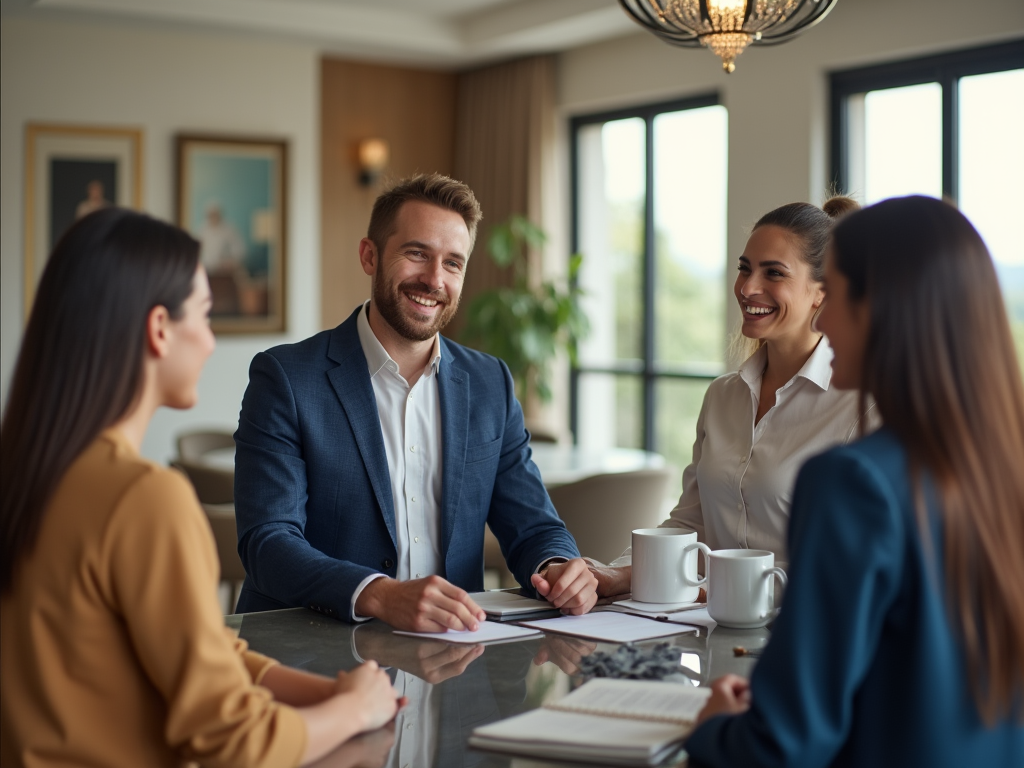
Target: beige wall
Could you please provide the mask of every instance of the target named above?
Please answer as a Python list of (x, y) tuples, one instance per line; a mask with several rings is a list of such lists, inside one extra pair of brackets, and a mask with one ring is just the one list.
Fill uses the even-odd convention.
[(360, 302), (369, 297), (369, 280), (358, 263), (358, 242), (365, 236), (373, 201), (381, 185), (369, 188), (359, 185), (356, 149), (359, 141), (370, 137), (386, 139), (390, 146), (389, 176), (396, 179), (418, 172), (453, 173), (456, 78), (454, 74), (360, 63), (325, 57), (320, 66), (321, 132), (321, 327), (330, 328), (344, 320)]
[(277, 136), (289, 141), (288, 328), (287, 335), (222, 337), (201, 378), (198, 406), (187, 413), (161, 409), (150, 427), (143, 448), (145, 455), (161, 461), (173, 456), (173, 438), (178, 432), (201, 424), (234, 429), (248, 375), (248, 365), (256, 352), (275, 344), (308, 336), (319, 328), (319, 214), (317, 118), (318, 52), (312, 47), (247, 39), (241, 36), (110, 23), (68, 22), (3, 18), (0, 34), (0, 154), (2, 158), (0, 252), (2, 348), (0, 352), (0, 398), (5, 399), (22, 331), (22, 236), (25, 123), (30, 122), (140, 126), (144, 131), (144, 209), (167, 220), (174, 216), (174, 133), (181, 131)]
[[(609, 108), (646, 103), (717, 91), (729, 113), (728, 254), (740, 254), (750, 227), (762, 213), (792, 200), (824, 201), (828, 179), (828, 72), (1024, 36), (1024, 1), (1009, 0), (842, 0), (822, 23), (795, 40), (781, 46), (749, 49), (739, 57), (735, 74), (724, 75), (717, 58), (707, 51), (674, 48), (643, 32), (562, 54), (559, 104), (563, 118)], [(730, 324), (740, 319), (729, 300)], [(567, 137), (563, 137), (562, 157), (567, 164)]]
[[(393, 174), (452, 169), (455, 75), (323, 59), (313, 45), (278, 43), (233, 34), (99, 22), (4, 18), (0, 32), (0, 163), (0, 399), (4, 401), (22, 330), (22, 207), (24, 128), (29, 121), (141, 126), (145, 130), (144, 191), (146, 209), (162, 218), (173, 216), (173, 134), (181, 130), (282, 136), (290, 142), (289, 334), (222, 339), (200, 382), (200, 406), (189, 412), (161, 411), (150, 430), (143, 450), (154, 459), (169, 457), (175, 432), (200, 424), (234, 427), (251, 357), (261, 348), (303, 337), (340, 321), (369, 291), (356, 259), (354, 247), (364, 232), (373, 195), (356, 186), (353, 142), (372, 133), (391, 141)], [(566, 117), (602, 109), (718, 90), (729, 112), (730, 136), (728, 226), (730, 255), (741, 250), (750, 223), (770, 207), (794, 199), (822, 200), (827, 180), (827, 71), (1024, 36), (1024, 2), (1012, 0), (843, 0), (820, 26), (782, 47), (749, 50), (740, 57), (736, 74), (725, 77), (711, 53), (672, 48), (643, 33), (576, 50), (559, 56), (559, 155), (563, 211), (568, 198)], [(551, 253), (567, 253), (567, 237), (556, 229)]]

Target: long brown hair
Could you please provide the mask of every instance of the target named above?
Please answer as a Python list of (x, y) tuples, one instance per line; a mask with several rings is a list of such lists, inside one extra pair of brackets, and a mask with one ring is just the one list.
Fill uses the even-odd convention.
[(925, 474), (936, 486), (941, 512), (946, 589), (953, 613), (957, 615), (975, 699), (982, 716), (989, 724), (1021, 703), (1014, 699), (1024, 691), (1024, 387), (993, 262), (983, 241), (967, 219), (951, 205), (931, 198), (911, 197), (888, 200), (847, 217), (833, 231), (834, 263), (849, 282), (849, 299), (868, 302), (870, 321), (860, 392), (873, 396), (883, 421), (907, 450), (922, 527), (927, 525), (921, 482)]
[(58, 243), (44, 270), (21, 346), (0, 431), (0, 592), (10, 589), (19, 560), (34, 546), (48, 501), (71, 463), (102, 431), (128, 413), (140, 391), (144, 357), (146, 318), (155, 306), (165, 306), (173, 319), (180, 318), (198, 266), (199, 243), (177, 227), (126, 209), (108, 208), (89, 215), (73, 225)]

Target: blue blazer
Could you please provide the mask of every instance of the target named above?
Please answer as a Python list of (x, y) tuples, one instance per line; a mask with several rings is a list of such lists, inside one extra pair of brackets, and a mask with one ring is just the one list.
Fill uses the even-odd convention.
[[(367, 364), (355, 325), (361, 306), (341, 325), (300, 342), (273, 348), (254, 357), (236, 434), (235, 503), (239, 553), (247, 574), (239, 599), (239, 613), (303, 606), (349, 621), (352, 594), (364, 577), (377, 572), (395, 578), (397, 559), (394, 504), (383, 438)], [(516, 578), (525, 588), (537, 566), (550, 557), (578, 558), (577, 546), (553, 508), (530, 453), (529, 439), (508, 369), (500, 360), (442, 339), (438, 383), (442, 425), (441, 554), (445, 579), (471, 592), (483, 589), (483, 523), (489, 523)]]
[(892, 432), (884, 428), (869, 437), (810, 459), (801, 470), (794, 493), (789, 534), (789, 586), (770, 640), (751, 677), (752, 706), (744, 715), (712, 717), (693, 732), (686, 744), (692, 766), (929, 766), (1024, 766), (1024, 732), (1019, 711), (988, 729), (981, 721), (971, 694), (966, 663), (958, 635), (958, 616), (949, 612), (943, 562), (943, 528), (934, 502), (930, 504), (932, 554), (925, 545), (917, 522), (905, 450)]

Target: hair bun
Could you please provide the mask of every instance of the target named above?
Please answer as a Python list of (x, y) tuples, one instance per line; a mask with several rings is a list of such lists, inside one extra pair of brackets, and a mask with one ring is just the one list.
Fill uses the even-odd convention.
[(822, 209), (831, 219), (836, 220), (848, 214), (861, 208), (860, 204), (855, 200), (848, 196), (833, 196), (822, 205)]

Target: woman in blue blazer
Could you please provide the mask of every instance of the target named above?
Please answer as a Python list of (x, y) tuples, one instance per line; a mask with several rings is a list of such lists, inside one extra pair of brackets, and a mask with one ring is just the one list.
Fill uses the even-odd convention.
[(826, 261), (826, 303), (818, 324), (834, 348), (833, 383), (873, 398), (885, 427), (871, 436), (808, 460), (796, 481), (789, 534), (790, 584), (770, 641), (749, 683), (732, 675), (719, 680), (687, 746), (692, 766), (1024, 766), (1024, 386), (991, 257), (976, 230), (954, 207), (929, 197), (886, 200), (838, 223)]

